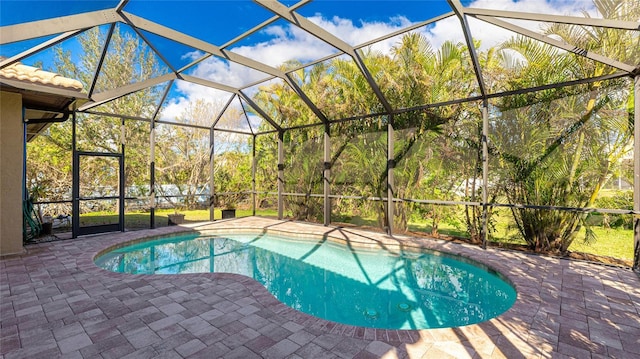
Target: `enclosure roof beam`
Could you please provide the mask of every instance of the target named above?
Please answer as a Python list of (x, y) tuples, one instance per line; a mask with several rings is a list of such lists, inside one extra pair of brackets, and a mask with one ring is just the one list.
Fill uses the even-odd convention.
[(287, 75), (288, 82), (294, 92), (295, 91), (302, 100), (311, 110), (323, 123), (328, 124), (329, 121), (322, 111), (319, 109), (300, 87), (291, 77), (290, 72)]
[(165, 64), (172, 72), (177, 73), (177, 71), (174, 67), (160, 51), (154, 46), (152, 42), (148, 40), (147, 36), (144, 35), (137, 27), (133, 26), (132, 26), (131, 22), (126, 24), (130, 25), (135, 32), (146, 44)]
[(215, 127), (226, 111), (227, 109), (235, 98), (236, 98), (237, 94), (233, 94), (226, 103), (222, 109), (216, 117), (216, 118), (213, 123), (212, 122), (211, 128), (215, 129)]
[[(311, 110), (318, 117), (324, 122), (328, 121), (327, 120), (323, 113), (319, 110), (315, 104), (308, 98), (304, 92), (291, 78), (291, 71), (286, 71), (284, 80), (291, 88), (302, 100)], [(239, 90), (243, 90), (260, 84), (271, 80), (275, 78), (274, 76), (266, 79), (262, 79), (257, 81), (253, 83), (242, 86)]]
[[(274, 76), (284, 79), (284, 73), (278, 69), (257, 61), (229, 51), (223, 50), (216, 46), (207, 42), (188, 35), (129, 13), (122, 11), (120, 15), (123, 21), (131, 24), (136, 27), (153, 33), (171, 40), (175, 41), (202, 51), (228, 60)], [(186, 67), (179, 70), (184, 71), (189, 67)]]
[[(630, 76), (626, 73), (622, 72), (605, 75), (595, 77), (575, 80), (553, 84), (544, 85), (528, 88), (507, 91), (486, 95), (487, 99), (523, 94), (547, 90), (552, 89), (611, 80)], [(423, 111), (432, 108), (436, 108), (446, 106), (483, 100), (483, 96), (474, 96), (470, 97), (417, 106), (397, 109), (392, 112), (393, 115), (416, 111)], [(339, 123), (387, 115), (385, 113), (376, 113), (372, 114), (362, 115), (339, 119), (330, 121), (330, 123)], [(324, 125), (322, 123), (317, 123), (294, 126), (285, 128), (287, 130), (312, 127)], [(259, 132), (257, 135), (277, 132), (274, 130)]]
[[(586, 78), (558, 83), (543, 85), (532, 87), (506, 91), (486, 95), (486, 99), (498, 98), (535, 92), (566, 87), (605, 81), (612, 80), (630, 76), (626, 73), (622, 72), (617, 72), (617, 73), (599, 76), (590, 78)], [(394, 114), (407, 113), (405, 112), (417, 111), (445, 106), (483, 100), (483, 97), (479, 96), (475, 96), (465, 98), (452, 100), (400, 109), (394, 111)]]
[[(178, 72), (173, 66), (166, 58), (148, 39), (142, 32), (138, 27), (134, 26), (125, 16), (121, 16), (126, 23), (131, 26), (131, 27), (136, 33), (151, 49), (165, 64), (166, 66), (170, 68), (172, 72), (176, 73)], [(129, 0), (122, 0), (127, 1)]]
[(259, 85), (265, 82), (267, 82), (277, 77), (273, 76), (270, 76), (267, 78), (258, 80), (248, 84), (242, 86), (237, 89), (242, 90), (258, 85)]
[(283, 130), (281, 126), (276, 123), (271, 117), (256, 104), (243, 92), (242, 91), (238, 91), (238, 95), (239, 95), (241, 99), (243, 99), (257, 112), (273, 127), (279, 132)]
[(367, 82), (371, 88), (378, 99), (385, 109), (385, 110), (389, 115), (394, 110), (382, 92), (371, 74), (361, 58), (359, 53), (354, 51), (353, 60), (359, 68)]
[(185, 81), (220, 90), (231, 93), (237, 94), (239, 90), (233, 87), (208, 80), (189, 75), (180, 74), (178, 77)]
[(179, 71), (177, 72), (182, 73), (190, 68), (191, 68), (203, 61), (211, 57), (212, 55), (208, 53), (205, 53), (205, 54), (189, 63), (185, 65), (181, 68), (177, 70)]
[(300, 28), (328, 44), (341, 51), (352, 56), (356, 54), (354, 48), (345, 42), (299, 14), (277, 1), (271, 0), (254, 0), (255, 2)]
[(86, 30), (82, 29), (80, 30), (75, 30), (66, 32), (54, 38), (44, 42), (18, 54), (6, 59), (0, 61), (0, 69), (4, 68), (21, 60), (35, 53), (48, 48), (56, 45)]
[(155, 120), (147, 118), (137, 116), (123, 115), (91, 110), (87, 110), (82, 113), (93, 115), (97, 115), (101, 116), (117, 118), (127, 120), (140, 121), (149, 123), (154, 122), (158, 124), (165, 124), (173, 126), (192, 128), (203, 130), (210, 130), (210, 127), (200, 125), (187, 123), (177, 122), (162, 120)]
[(72, 31), (85, 29), (115, 22), (120, 21), (120, 17), (114, 9), (107, 9), (96, 11), (83, 13), (75, 15), (64, 16), (0, 27), (0, 45), (46, 36)]
[(237, 134), (249, 136), (257, 135), (255, 133), (251, 132), (242, 131), (229, 129), (219, 128), (217, 128), (213, 130), (217, 132), (223, 132)]
[(491, 17), (485, 16), (475, 16), (479, 19), (492, 24), (517, 33), (527, 37), (529, 37), (547, 44), (567, 51), (616, 68), (631, 74), (635, 69), (635, 67), (621, 62), (595, 53), (587, 50), (550, 37), (540, 34), (517, 25), (512, 24), (508, 22)]
[(471, 33), (465, 13), (465, 9), (462, 5), (459, 0), (447, 0), (450, 5), (458, 17), (460, 21), (465, 40), (469, 51), (481, 94), (483, 97), (487, 94), (483, 76), (477, 53), (475, 47)]
[(372, 45), (376, 43), (380, 42), (405, 33), (431, 24), (436, 22), (450, 17), (456, 14), (453, 12), (448, 12), (448, 13), (441, 15), (435, 17), (412, 25), (395, 31), (372, 40), (367, 41), (354, 47), (357, 49)]
[(473, 8), (468, 7), (464, 10), (466, 14), (476, 16), (486, 16), (545, 22), (549, 22), (576, 25), (600, 27), (627, 30), (640, 30), (640, 22), (618, 20), (582, 17), (554, 15), (550, 14), (541, 14), (521, 12), (487, 9)]
[(244, 106), (242, 106), (242, 101), (239, 97), (239, 101), (241, 105), (242, 110), (244, 115), (244, 119), (245, 119), (251, 132), (251, 133), (255, 135), (255, 132), (254, 132), (250, 122), (249, 117), (246, 110)]
[(83, 111), (132, 93), (141, 90), (172, 80), (176, 79), (176, 74), (172, 73), (168, 73), (168, 74), (136, 83), (131, 84), (118, 88), (93, 95), (91, 99), (92, 101), (80, 107), (78, 110)]
[(163, 105), (174, 83), (174, 80), (170, 80), (164, 91), (162, 96), (156, 108), (152, 117), (152, 120), (157, 120), (158, 115), (159, 115)]
[(630, 76), (625, 72), (618, 72), (611, 74), (603, 75), (595, 77), (587, 78), (583, 78), (575, 80), (551, 84), (542, 85), (534, 87), (505, 91), (498, 93), (493, 94), (486, 96), (489, 98), (497, 98), (528, 93), (542, 91), (552, 89), (591, 83), (611, 80)]
[(112, 23), (109, 27), (105, 41), (102, 49), (101, 54), (94, 71), (92, 78), (91, 83), (88, 90), (88, 96), (91, 97), (95, 89), (96, 84), (103, 65), (113, 33), (115, 29), (116, 23)]
[(279, 16), (273, 16), (266, 20), (250, 29), (234, 38), (220, 46), (220, 49), (224, 50), (225, 49), (240, 41), (265, 27), (279, 19)]
[(299, 129), (315, 127), (322, 126), (326, 126), (327, 124), (321, 122), (317, 122), (317, 123), (304, 124), (302, 125), (290, 126), (283, 129), (288, 130), (295, 130)]
[(132, 120), (146, 122), (151, 122), (152, 120), (148, 118), (139, 116), (124, 115), (105, 112), (103, 111), (97, 111), (89, 109), (81, 112), (85, 114), (86, 114), (110, 117), (127, 120)]
[(344, 55), (340, 52), (335, 52), (337, 53), (331, 54), (326, 56), (307, 63), (302, 64), (291, 68), (287, 68), (286, 73), (289, 74), (300, 70), (332, 59), (339, 56)]
[[(239, 41), (249, 36), (276, 21), (280, 18), (278, 15), (275, 15), (241, 34), (231, 40), (220, 46), (221, 49), (225, 49)], [(288, 8), (294, 10), (310, 2), (312, 0), (303, 0)]]
[(127, 5), (130, 0), (121, 0), (115, 8), (115, 10), (119, 12), (120, 11)]
[(195, 124), (186, 123), (182, 123), (170, 121), (162, 120), (155, 120), (155, 123), (161, 124), (165, 124), (175, 126), (185, 127), (189, 128), (193, 128), (203, 130), (210, 130), (210, 128), (209, 127)]
[(377, 97), (387, 112), (391, 112), (392, 108), (381, 91), (366, 67), (363, 63), (353, 47), (296, 12), (277, 1), (269, 0), (253, 0), (257, 3), (305, 31), (346, 54), (350, 55), (360, 70)]

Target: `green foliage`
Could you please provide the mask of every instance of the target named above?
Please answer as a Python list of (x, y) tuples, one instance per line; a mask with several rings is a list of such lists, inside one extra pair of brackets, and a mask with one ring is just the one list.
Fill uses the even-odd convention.
[[(105, 115), (91, 115), (79, 114), (77, 118), (77, 150), (113, 153), (121, 153), (120, 142), (124, 140), (128, 149), (126, 155), (126, 188), (134, 190), (126, 195), (146, 195), (148, 186), (148, 151), (142, 149), (148, 148), (148, 124), (137, 121), (126, 122), (125, 139), (122, 140), (121, 120)], [(44, 186), (47, 190), (42, 195), (42, 200), (69, 200), (71, 195), (72, 159), (72, 125), (70, 121), (54, 124), (27, 145), (27, 186)], [(100, 92), (159, 75), (162, 71), (150, 49), (139, 40), (128, 33), (121, 33), (116, 26), (111, 44), (103, 62), (103, 69), (96, 82), (95, 92)], [(54, 71), (66, 77), (77, 79), (84, 84), (84, 91), (88, 91), (93, 80), (94, 73), (104, 45), (106, 34), (95, 27), (78, 36), (80, 59), (76, 62), (70, 52), (60, 47), (55, 47)], [(148, 114), (155, 109), (161, 95), (158, 88), (151, 88), (115, 100), (99, 107), (98, 110), (116, 114), (136, 116)], [(82, 169), (88, 182), (80, 184), (86, 188), (93, 188), (101, 186), (96, 181), (102, 165), (99, 160), (85, 163)], [(113, 183), (116, 172), (112, 172), (111, 178), (100, 177), (105, 181)], [(123, 57), (132, 61), (122, 61)], [(66, 213), (62, 208), (59, 213)]]
[[(209, 131), (193, 127), (166, 125), (158, 125), (156, 131), (156, 189), (159, 195), (164, 197), (173, 207), (179, 207), (190, 209), (206, 206), (209, 192)], [(220, 104), (199, 99), (189, 103), (173, 121), (181, 124), (207, 126), (213, 121), (220, 110)], [(170, 197), (176, 195), (180, 197)]]
[[(628, 127), (618, 126), (620, 114), (615, 111), (621, 106), (617, 99), (608, 95), (612, 92), (624, 92), (624, 87), (614, 82), (605, 88), (591, 85), (589, 92), (497, 113), (501, 120), (495, 123), (492, 152), (500, 159), (501, 189), (511, 203), (566, 207), (592, 207), (599, 192), (611, 176), (611, 163), (617, 163), (628, 150), (631, 132)], [(582, 226), (587, 226), (586, 241), (594, 240), (583, 213), (519, 208), (512, 211), (517, 227), (533, 249), (566, 252)]]
[[(491, 155), (498, 157), (499, 188), (510, 203), (544, 206), (573, 207), (593, 207), (600, 192), (630, 149), (633, 129), (623, 108), (630, 97), (627, 80), (615, 80), (505, 97), (497, 101), (492, 124)], [(503, 43), (500, 48), (508, 53), (504, 58), (518, 54), (518, 60), (511, 60), (511, 73), (506, 84), (506, 89), (523, 88), (615, 73), (615, 69), (598, 62), (558, 50), (525, 37), (518, 36)], [(565, 252), (584, 229), (584, 242), (592, 242), (596, 238), (585, 213), (527, 208), (513, 208), (512, 213), (517, 228), (530, 247), (539, 250)], [(610, 38), (622, 43), (631, 44), (639, 40), (629, 33), (558, 24), (547, 27), (546, 31), (582, 48), (599, 53), (611, 52)], [(595, 2), (601, 13), (616, 18), (637, 18), (637, 11), (621, 6), (619, 2)], [(637, 47), (618, 46), (614, 58), (623, 59), (637, 57)]]
[[(601, 196), (595, 201), (594, 206), (598, 208), (623, 209), (633, 210), (633, 192), (629, 190), (627, 191), (617, 191), (611, 196)], [(629, 215), (613, 214), (600, 214), (590, 216), (588, 220), (596, 225), (602, 226), (606, 228), (612, 228), (633, 229), (633, 216)]]
[(216, 198), (216, 205), (220, 206), (225, 209), (234, 209), (240, 204), (249, 200), (249, 194), (245, 193), (251, 190), (251, 164), (250, 159), (247, 154), (240, 151), (229, 151), (217, 155), (216, 160), (219, 163), (214, 173), (215, 192), (219, 193)]
[[(433, 106), (444, 102), (479, 95), (479, 88), (466, 43), (445, 42), (435, 49), (424, 35), (409, 32), (396, 43), (388, 55), (367, 48), (359, 49), (357, 55), (367, 68), (363, 69), (345, 55), (290, 73), (293, 89), (285, 80), (260, 87), (252, 100), (283, 128), (296, 127), (279, 133), (261, 134), (255, 138), (257, 192), (275, 192), (281, 180), (286, 191), (303, 195), (285, 197), (285, 211), (295, 218), (314, 221), (322, 220), (322, 201), (313, 196), (324, 192), (324, 166), (331, 168), (331, 194), (351, 196), (357, 199), (332, 199), (334, 219), (411, 230), (413, 220), (436, 235), (445, 227), (478, 243), (483, 237), (483, 211), (479, 205), (448, 206), (396, 201), (393, 218), (387, 218), (387, 201), (364, 201), (362, 197), (384, 199), (391, 189), (394, 198), (482, 202), (482, 104), (478, 102)], [(605, 219), (578, 212), (549, 210), (545, 207), (591, 207), (628, 208), (627, 197), (601, 198), (601, 191), (614, 175), (631, 181), (631, 162), (625, 159), (631, 148), (633, 128), (632, 86), (628, 78), (536, 91), (492, 99), (489, 108), (489, 202), (502, 201), (542, 208), (513, 208), (509, 220), (488, 210), (489, 234), (493, 235), (508, 223), (532, 249), (565, 253), (579, 239), (591, 244), (597, 236), (591, 225), (604, 223)], [(475, 44), (488, 94), (611, 74), (617, 69), (519, 35), (493, 48), (482, 50)], [(159, 184), (175, 186), (186, 207), (198, 207), (209, 186), (209, 145), (206, 131), (162, 126), (157, 129), (156, 167)], [(53, 126), (33, 143), (28, 156), (38, 167), (28, 169), (29, 186), (47, 189), (46, 199), (60, 199), (70, 193), (70, 127), (67, 123)], [(218, 205), (229, 207), (247, 203), (251, 182), (251, 137), (216, 131), (214, 181), (216, 193), (233, 192), (216, 198)], [(163, 74), (153, 53), (130, 33), (120, 33), (117, 27), (94, 91), (101, 92)], [(548, 34), (586, 50), (636, 65), (640, 50), (638, 32), (558, 24), (543, 29)], [(149, 124), (133, 121), (126, 123), (127, 157), (127, 188), (136, 189), (135, 196), (146, 194)], [(79, 148), (92, 151), (119, 152), (121, 121), (107, 115), (79, 116)], [(99, 30), (88, 30), (80, 41), (84, 55), (79, 63), (72, 62), (70, 54), (58, 49), (57, 72), (90, 84), (106, 35)], [(161, 89), (153, 88), (114, 100), (100, 107), (99, 111), (146, 117), (155, 110)], [(190, 124), (211, 124), (222, 104), (199, 101), (190, 104), (175, 121)], [(596, 7), (606, 18), (636, 21), (640, 15), (640, 7), (629, 5), (636, 2), (595, 0)], [(278, 179), (278, 136), (284, 144), (284, 178)], [(395, 113), (391, 115), (366, 78), (373, 79)], [(229, 108), (220, 121), (236, 121), (242, 115)], [(629, 225), (623, 219), (609, 215), (606, 219), (611, 227)], [(324, 159), (325, 130), (330, 134), (330, 158)], [(299, 87), (322, 115), (308, 107), (298, 94)], [(386, 170), (391, 164), (394, 184), (390, 189)], [(263, 120), (258, 131), (273, 131), (269, 123)], [(388, 149), (389, 128), (393, 129), (394, 145)], [(301, 63), (286, 63), (281, 70), (297, 68)], [(259, 194), (259, 205), (268, 202), (269, 195)], [(87, 173), (100, 173), (96, 166), (87, 168)], [(386, 164), (389, 150), (394, 160)]]
[[(628, 120), (629, 111), (621, 111), (630, 99), (628, 80), (615, 80), (514, 95), (494, 100), (490, 115), (490, 154), (492, 161), (489, 186), (489, 203), (501, 198), (515, 204), (567, 207), (592, 207), (600, 190), (610, 179), (614, 170), (621, 173), (624, 156), (628, 153), (632, 130)], [(331, 124), (331, 189), (334, 194), (385, 198), (387, 189), (386, 152), (387, 125), (391, 123), (396, 131), (394, 151), (394, 197), (479, 202), (482, 197), (481, 114), (478, 103), (399, 112), (394, 117), (376, 116)], [(465, 44), (444, 43), (434, 50), (425, 38), (417, 34), (407, 34), (394, 46), (390, 57), (365, 48), (358, 54), (392, 107), (409, 107), (444, 101), (477, 93), (477, 85)], [(616, 70), (602, 64), (518, 35), (487, 52), (477, 50), (487, 85), (493, 91), (506, 91), (610, 74)], [(350, 60), (336, 59), (296, 72), (293, 77), (309, 97), (330, 120), (353, 116), (360, 113), (375, 114), (384, 112), (359, 70)], [(564, 252), (578, 236), (589, 242), (596, 239), (583, 213), (519, 208), (512, 211), (514, 225), (533, 249)], [(322, 125), (284, 132), (286, 191), (309, 194), (322, 193)], [(432, 233), (437, 234), (440, 221), (465, 225), (471, 241), (482, 239), (482, 207), (466, 205), (461, 220), (456, 208), (412, 203), (395, 203), (394, 227), (405, 230), (412, 218), (430, 219)], [(623, 43), (638, 42), (637, 36), (555, 24), (546, 31), (587, 49), (612, 53), (613, 58), (637, 59), (637, 47), (614, 49), (610, 43), (600, 41), (599, 37), (611, 36)], [(310, 111), (293, 100), (297, 96), (283, 84), (256, 94), (256, 102), (287, 127), (319, 122)], [(380, 227), (390, 223), (384, 201), (334, 200), (333, 211), (346, 219), (352, 214), (376, 218)], [(303, 219), (320, 219), (319, 201), (294, 199), (286, 208), (294, 208), (294, 216)], [(637, 10), (600, 1), (599, 9), (615, 18), (632, 18)], [(258, 151), (271, 154), (264, 159), (276, 160), (274, 144), (258, 141)], [(487, 219), (490, 232), (496, 223), (490, 208)], [(269, 177), (274, 179), (276, 171), (272, 162)]]

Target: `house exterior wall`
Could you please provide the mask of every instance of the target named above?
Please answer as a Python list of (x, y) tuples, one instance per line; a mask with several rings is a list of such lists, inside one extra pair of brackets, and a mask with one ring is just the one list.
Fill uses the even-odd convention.
[(23, 167), (23, 143), (24, 139), (22, 117), (22, 95), (8, 92), (0, 92), (0, 255), (23, 253), (22, 189), (23, 183), (22, 179)]

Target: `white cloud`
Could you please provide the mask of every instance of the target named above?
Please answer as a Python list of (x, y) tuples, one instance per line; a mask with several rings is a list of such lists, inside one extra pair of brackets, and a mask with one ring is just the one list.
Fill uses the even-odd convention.
[[(283, 26), (270, 26), (263, 30), (264, 34), (271, 36), (268, 41), (247, 45), (232, 47), (230, 51), (267, 64), (276, 67), (289, 60), (295, 59), (305, 63), (318, 59), (337, 52), (338, 50), (305, 31), (293, 25), (287, 24)], [(336, 17), (329, 20), (317, 15), (308, 19), (350, 44), (359, 44), (407, 26), (411, 23), (405, 18), (399, 17), (390, 18), (389, 23), (361, 23), (357, 25), (350, 20)], [(193, 76), (228, 85), (240, 87), (268, 77), (266, 74), (232, 62), (227, 62), (215, 57), (210, 57), (195, 66), (188, 74)], [(184, 83), (177, 89), (183, 94), (185, 98), (174, 99), (169, 105), (165, 113), (170, 114), (179, 113), (179, 107), (183, 105), (188, 101), (203, 97), (201, 86)], [(193, 60), (198, 59), (203, 53), (193, 52), (182, 56)], [(388, 51), (392, 43), (389, 42), (378, 46), (382, 50)]]
[(197, 65), (192, 69), (186, 72), (190, 75), (204, 79), (234, 87), (240, 87), (253, 82), (269, 77), (269, 75), (234, 62), (229, 62), (213, 56), (211, 56)]
[(161, 119), (167, 121), (175, 121), (177, 117), (181, 116), (189, 103), (200, 99), (205, 101), (214, 103), (221, 109), (228, 100), (231, 94), (226, 92), (191, 83), (186, 81), (176, 80), (174, 83), (174, 93), (178, 93), (180, 94), (168, 99), (164, 105), (162, 110)]
[[(522, 0), (518, 1), (508, 0), (478, 0), (471, 3), (469, 7), (477, 8), (524, 12), (543, 14), (581, 16), (586, 11), (592, 18), (597, 16), (592, 0), (562, 0), (553, 2), (549, 2), (545, 0)], [(513, 32), (501, 28), (472, 17), (469, 21), (473, 38), (481, 41), (481, 49), (484, 50), (494, 46), (513, 36)], [(508, 19), (499, 19), (536, 32), (541, 32), (541, 28), (545, 24), (536, 22)]]
[(578, 15), (584, 10), (589, 12), (591, 16), (595, 16), (595, 8), (592, 0), (560, 0), (556, 1), (536, 0), (521, 0), (517, 1), (509, 0), (477, 0), (468, 5), (469, 7), (501, 10), (525, 12), (543, 14), (566, 15)]
[[(229, 50), (244, 56), (276, 67), (288, 60), (296, 59), (304, 63), (335, 53), (337, 50), (303, 30), (290, 24), (268, 26), (261, 33), (268, 36), (268, 40), (262, 42), (234, 47)], [(411, 25), (407, 18), (399, 16), (390, 17), (387, 22), (358, 22), (338, 17), (327, 18), (321, 14), (316, 14), (308, 19), (325, 30), (353, 46), (375, 39)], [(468, 6), (472, 7), (549, 14), (582, 16), (583, 11), (587, 11), (591, 17), (598, 17), (591, 0), (560, 0), (556, 1), (540, 0), (476, 0)], [(188, 74), (219, 83), (240, 87), (267, 77), (264, 73), (214, 57), (210, 57), (196, 65)], [(200, 98), (209, 99), (228, 98), (228, 94), (185, 82), (179, 82), (178, 90), (182, 96), (171, 99), (164, 109), (163, 118), (172, 118), (181, 113), (186, 103)], [(465, 42), (458, 17), (453, 16), (426, 27), (415, 30), (425, 35), (431, 43), (433, 48), (438, 48), (444, 41)], [(470, 24), (474, 38), (480, 40), (483, 49), (493, 46), (510, 37), (513, 33), (472, 18)], [(371, 49), (387, 53), (398, 39), (393, 38), (373, 45)], [(538, 31), (539, 23), (508, 20), (521, 26)], [(192, 59), (198, 59), (202, 54), (198, 52), (183, 55)]]
[(341, 39), (352, 46), (356, 46), (371, 40), (378, 38), (395, 31), (408, 27), (412, 23), (405, 17), (395, 16), (390, 18), (388, 22), (361, 22), (355, 26), (352, 20), (335, 17), (328, 19), (318, 15), (309, 18), (309, 20), (325, 30)]
[(336, 52), (336, 49), (315, 37), (305, 31), (291, 25), (286, 25), (286, 27), (280, 26), (272, 26), (263, 31), (266, 34), (272, 36), (271, 40), (249, 45), (231, 47), (231, 51), (252, 59), (265, 63), (273, 67), (277, 67), (289, 60), (298, 60), (303, 63), (309, 62), (326, 56)]
[[(598, 16), (591, 0), (563, 0), (552, 2), (545, 0), (477, 0), (468, 5), (472, 8), (479, 8), (545, 14), (580, 16), (586, 11), (592, 17)], [(459, 19), (454, 16), (437, 22), (426, 31), (421, 30), (430, 41), (433, 47), (438, 48), (444, 41), (465, 42)], [(511, 37), (515, 33), (468, 16), (471, 31), (473, 38), (481, 41), (481, 49), (485, 50), (498, 44)], [(509, 19), (500, 19), (517, 25), (533, 31), (540, 32), (542, 23)]]

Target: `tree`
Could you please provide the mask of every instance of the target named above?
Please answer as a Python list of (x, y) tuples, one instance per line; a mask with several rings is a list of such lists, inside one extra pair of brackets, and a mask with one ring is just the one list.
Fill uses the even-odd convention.
[[(581, 208), (593, 205), (602, 187), (611, 177), (614, 165), (619, 162), (629, 150), (633, 127), (623, 110), (629, 95), (629, 85), (623, 80), (605, 82), (598, 81), (586, 85), (546, 90), (535, 93), (501, 98), (493, 125), (493, 153), (499, 157), (503, 169), (502, 190), (511, 203)], [(523, 37), (516, 37), (502, 44), (502, 48), (517, 52), (523, 58), (512, 70), (510, 84), (514, 89), (581, 78), (588, 78), (613, 73), (615, 70), (601, 63), (567, 53)], [(512, 214), (518, 230), (531, 247), (538, 250), (565, 253), (585, 223), (586, 214), (578, 212), (528, 208), (512, 208)], [(549, 27), (547, 32), (585, 49), (599, 53), (608, 53), (623, 61), (638, 56), (638, 46), (619, 46), (639, 41), (630, 33), (609, 34), (609, 30), (588, 30), (584, 27), (557, 24)], [(606, 17), (623, 18), (636, 16), (620, 2), (595, 1), (598, 11)], [(593, 240), (594, 236), (587, 225), (585, 240)], [(616, 40), (616, 50), (612, 51), (611, 38)]]
[[(216, 198), (216, 205), (220, 205), (225, 209), (233, 209), (246, 203), (249, 195), (246, 193), (252, 189), (252, 156), (250, 151), (252, 144), (252, 136), (241, 134), (219, 131), (215, 131), (214, 140), (215, 146), (214, 175), (214, 179)], [(222, 127), (233, 128), (239, 128), (242, 123), (247, 123), (243, 113), (237, 108), (229, 107), (221, 117), (219, 123)]]
[[(410, 197), (439, 200), (459, 200), (461, 196), (452, 190), (460, 184), (460, 179), (475, 181), (481, 174), (479, 136), (480, 113), (475, 104), (462, 104), (406, 113), (394, 118), (394, 126), (403, 136), (396, 139), (395, 161), (396, 197), (404, 198), (406, 193), (411, 193)], [(392, 92), (399, 95), (398, 103), (402, 103), (403, 97), (412, 106), (441, 102), (470, 95), (477, 90), (477, 82), (474, 77), (467, 47), (462, 43), (444, 42), (439, 49), (432, 49), (424, 37), (413, 33), (403, 37), (400, 43), (393, 48), (394, 62), (399, 67), (394, 71), (400, 75), (395, 83), (396, 89)], [(396, 228), (407, 229), (408, 211), (426, 216), (432, 221), (432, 234), (437, 235), (439, 221), (443, 218), (455, 223), (453, 211), (449, 206), (405, 204), (396, 205)], [(476, 241), (479, 236), (474, 227), (475, 217), (467, 216), (467, 226), (472, 239)], [(477, 186), (473, 185), (468, 200), (475, 201), (480, 194), (475, 192)]]
[[(157, 175), (157, 184), (156, 189), (158, 194), (175, 207), (179, 205), (189, 209), (197, 208), (206, 202), (206, 198), (209, 193), (209, 166), (210, 130), (191, 127), (187, 125), (211, 126), (222, 107), (221, 102), (214, 102), (199, 99), (188, 103), (181, 113), (175, 120), (179, 124), (183, 124), (187, 126), (158, 124), (157, 135), (156, 167)], [(225, 161), (217, 161), (216, 175)]]
[[(332, 156), (328, 164), (332, 170), (332, 194), (386, 198), (387, 184), (386, 147), (387, 125), (391, 123), (396, 133), (393, 159), (395, 180), (394, 197), (403, 197), (479, 202), (485, 188), (489, 189), (489, 203), (503, 197), (515, 204), (569, 207), (590, 206), (630, 148), (630, 116), (623, 108), (629, 100), (629, 83), (621, 80), (542, 90), (490, 100), (490, 179), (482, 185), (482, 122), (481, 103), (470, 103), (430, 108), (426, 105), (477, 95), (478, 87), (466, 44), (446, 42), (434, 50), (424, 36), (412, 32), (402, 37), (389, 55), (367, 49), (359, 50), (360, 57), (391, 106), (400, 111), (404, 107), (424, 106), (421, 110), (399, 112), (389, 116), (354, 62), (349, 59), (337, 58), (294, 72), (292, 78), (330, 120), (352, 119), (360, 114), (380, 114), (345, 122), (331, 122)], [(488, 93), (527, 88), (610, 74), (615, 71), (601, 63), (519, 36), (482, 52), (475, 43)], [(322, 192), (322, 149), (323, 125), (284, 131), (286, 151), (285, 186), (288, 192), (312, 194)], [(567, 211), (514, 208), (512, 212), (516, 226), (533, 248), (565, 252), (581, 228), (585, 218), (583, 214)], [(562, 38), (578, 47), (628, 62), (638, 58), (637, 32), (562, 25), (548, 26), (547, 34)], [(275, 86), (265, 87), (255, 96), (256, 102), (285, 127), (319, 123), (285, 83)], [(436, 232), (439, 218), (450, 215), (444, 209), (439, 214), (435, 206), (410, 203), (395, 203), (395, 219), (388, 218), (384, 201), (358, 203), (361, 215), (376, 215), (380, 226), (388, 226), (393, 220), (395, 228), (406, 229), (411, 215), (429, 216), (433, 221), (432, 230)], [(637, 19), (639, 9), (623, 1), (596, 1), (596, 5), (606, 18)], [(469, 204), (464, 207), (464, 221), (472, 241), (481, 240), (483, 208)], [(287, 206), (305, 208), (297, 211), (303, 219), (319, 216), (319, 202), (308, 196)], [(257, 151), (267, 153), (271, 166), (266, 172), (275, 185), (275, 141), (263, 141), (259, 135)], [(333, 207), (339, 213), (349, 201), (335, 200)]]
[[(460, 67), (471, 68), (464, 44), (445, 43), (439, 50), (433, 51), (423, 36), (409, 33), (395, 46), (391, 56), (367, 50), (362, 52), (361, 56), (368, 69), (392, 103), (413, 106), (441, 101), (473, 92), (477, 85), (468, 71), (459, 71)], [(331, 160), (333, 193), (367, 197), (386, 197), (387, 185), (386, 152), (388, 116), (378, 116), (345, 123), (331, 124), (332, 150)], [(330, 119), (338, 119), (361, 113), (367, 114), (384, 112), (378, 99), (353, 61), (338, 58), (294, 73), (293, 79)], [(426, 169), (420, 166), (420, 157), (425, 150), (432, 150), (421, 140), (430, 134), (437, 134), (445, 127), (454, 132), (463, 127), (457, 119), (470, 112), (464, 105), (452, 107), (409, 112), (397, 115), (393, 119), (394, 128), (405, 130), (409, 137), (397, 139), (394, 156), (397, 164), (395, 172), (399, 179), (395, 197), (402, 197), (408, 191), (420, 195), (417, 191), (425, 187), (421, 179)], [(285, 187), (287, 192), (305, 193), (306, 197), (286, 197), (287, 207), (293, 209), (295, 217), (302, 219), (319, 219), (321, 203), (308, 195), (322, 192), (322, 148), (323, 127), (317, 126), (284, 131), (286, 150)], [(284, 83), (261, 88), (255, 98), (256, 102), (274, 118), (279, 119), (284, 125), (293, 126), (313, 123), (313, 114)], [(367, 201), (359, 209), (366, 214), (370, 209), (378, 218), (380, 226), (388, 226), (391, 220), (397, 220), (396, 227), (406, 230), (408, 221), (406, 205), (397, 205), (395, 219), (387, 218), (386, 204), (382, 200), (372, 204)], [(256, 147), (259, 153), (273, 144), (265, 143), (260, 136)], [(335, 208), (338, 213), (350, 202), (337, 200)], [(269, 160), (275, 161), (275, 148), (271, 147)], [(419, 176), (408, 174), (418, 168), (423, 168)], [(450, 176), (448, 188), (458, 176)], [(461, 141), (450, 136), (450, 142)]]
[[(71, 194), (72, 173), (71, 160), (72, 132), (71, 120), (63, 123), (53, 125), (29, 144), (27, 177), (29, 186), (42, 186), (47, 188), (43, 199), (52, 200), (68, 200)], [(114, 31), (96, 83), (95, 92), (97, 93), (161, 75), (163, 71), (156, 57), (143, 41), (129, 33), (120, 31), (120, 27), (116, 27)], [(91, 83), (99, 61), (106, 36), (99, 28), (93, 28), (78, 36), (79, 49), (75, 49), (80, 55), (78, 62), (71, 49), (65, 49), (61, 46), (54, 47), (54, 71), (66, 77), (77, 79), (83, 83), (86, 91)], [(126, 142), (129, 149), (126, 154), (125, 168), (126, 188), (134, 191), (126, 195), (146, 195), (148, 186), (148, 152), (141, 150), (148, 148), (148, 123), (137, 121), (126, 121)], [(119, 144), (121, 140), (120, 119), (103, 115), (77, 114), (77, 145), (79, 150), (114, 153), (120, 152)], [(150, 117), (158, 104), (161, 95), (160, 88), (150, 88), (114, 100), (98, 107), (94, 110), (123, 115)], [(88, 173), (97, 173), (101, 171), (99, 161), (93, 161), (82, 169)], [(68, 213), (70, 208), (59, 210)], [(99, 176), (87, 176), (96, 180)], [(123, 57), (131, 61), (122, 61)]]

